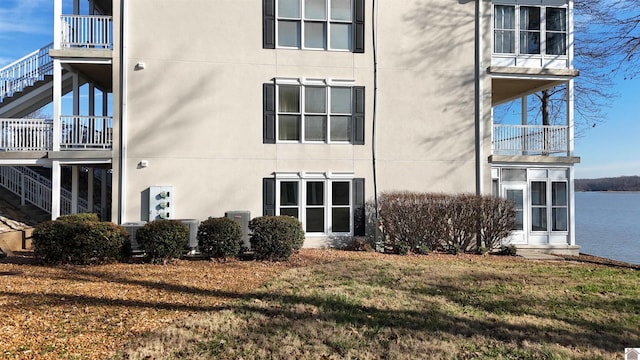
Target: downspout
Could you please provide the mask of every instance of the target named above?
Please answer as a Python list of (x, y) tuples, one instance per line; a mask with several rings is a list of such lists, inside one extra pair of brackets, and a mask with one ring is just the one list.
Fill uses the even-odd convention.
[(482, 53), (483, 40), (482, 25), (482, 6), (483, 0), (476, 0), (476, 15), (477, 19), (476, 23), (475, 59), (476, 64), (475, 69), (475, 113), (476, 135), (476, 193), (479, 195), (483, 194), (484, 188), (484, 168), (483, 170), (484, 148), (484, 124), (482, 83), (481, 79), (483, 63)]
[(120, 45), (121, 49), (119, 65), (120, 69), (119, 87), (120, 95), (119, 107), (120, 113), (120, 137), (119, 166), (119, 171), (118, 182), (119, 186), (118, 193), (118, 224), (121, 224), (126, 218), (126, 180), (126, 155), (127, 145), (126, 141), (127, 137), (126, 134), (127, 114), (126, 110), (127, 104), (126, 92), (127, 84), (126, 80), (127, 76), (126, 58), (127, 52), (126, 37), (128, 15), (125, 6), (125, 0), (121, 0), (120, 5), (120, 16), (121, 20), (120, 31)]
[(372, 39), (373, 43), (372, 47), (373, 59), (373, 81), (374, 85), (373, 98), (372, 125), (372, 139), (371, 143), (372, 157), (372, 170), (374, 194), (374, 203), (375, 221), (373, 233), (374, 243), (377, 251), (378, 245), (378, 237), (380, 234), (378, 233), (379, 211), (377, 178), (376, 155), (376, 136), (377, 114), (378, 81), (378, 71), (377, 48), (377, 7), (376, 0), (372, 0)]

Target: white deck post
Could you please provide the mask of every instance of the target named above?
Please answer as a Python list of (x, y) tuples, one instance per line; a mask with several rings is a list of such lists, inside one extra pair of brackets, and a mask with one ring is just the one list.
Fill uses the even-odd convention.
[(100, 202), (101, 208), (102, 219), (104, 222), (107, 218), (107, 170), (108, 169), (104, 168), (100, 170), (101, 172), (101, 204)]
[(91, 213), (93, 212), (94, 204), (94, 170), (93, 166), (88, 168), (87, 183), (87, 202), (88, 212)]
[(77, 214), (78, 212), (79, 185), (79, 167), (78, 165), (74, 165), (70, 168), (72, 168), (72, 188), (71, 193), (72, 191), (71, 206), (71, 213), (73, 214)]
[(51, 202), (51, 219), (54, 220), (60, 216), (61, 212), (60, 190), (61, 184), (61, 169), (60, 162), (55, 159), (52, 163), (52, 186), (51, 193), (52, 197)]

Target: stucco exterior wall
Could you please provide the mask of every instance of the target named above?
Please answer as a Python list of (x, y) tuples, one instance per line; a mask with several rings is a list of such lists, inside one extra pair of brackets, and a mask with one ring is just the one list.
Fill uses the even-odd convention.
[[(262, 214), (262, 178), (272, 176), (276, 172), (352, 172), (355, 177), (365, 178), (366, 198), (373, 198), (372, 147), (374, 80), (372, 24), (376, 21), (378, 52), (378, 102), (376, 148), (379, 191), (402, 190), (445, 192), (474, 192), (476, 187), (475, 64), (475, 2), (435, 0), (408, 1), (380, 0), (376, 18), (372, 18), (371, 1), (366, 1), (366, 49), (364, 54), (329, 51), (262, 49), (262, 8), (259, 2), (251, 0), (190, 0), (189, 5), (167, 0), (137, 0), (125, 3), (124, 61), (126, 88), (123, 107), (125, 133), (123, 214), (121, 222), (138, 221), (142, 218), (141, 195), (150, 185), (170, 185), (175, 187), (175, 218), (205, 218), (209, 216), (221, 216), (228, 210), (249, 210), (254, 217)], [(262, 84), (277, 77), (335, 79), (352, 80), (355, 85), (365, 87), (366, 96), (365, 145), (335, 144), (263, 144)], [(138, 167), (141, 160), (148, 160), (148, 167)]]

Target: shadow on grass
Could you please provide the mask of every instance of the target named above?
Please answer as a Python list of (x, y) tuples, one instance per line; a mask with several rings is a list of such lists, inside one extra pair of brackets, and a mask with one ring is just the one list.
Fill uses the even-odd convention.
[[(19, 297), (23, 306), (30, 307), (74, 305), (161, 309), (194, 312), (216, 312), (228, 309), (238, 314), (260, 314), (269, 318), (288, 319), (283, 321), (253, 323), (251, 331), (271, 333), (292, 328), (290, 322), (318, 321), (356, 327), (385, 328), (408, 333), (417, 332), (440, 333), (467, 338), (476, 335), (502, 342), (521, 343), (557, 344), (567, 348), (597, 348), (603, 351), (614, 353), (622, 348), (637, 345), (640, 341), (640, 330), (638, 325), (640, 298), (582, 298), (575, 293), (557, 294), (547, 299), (509, 292), (508, 287), (496, 296), (487, 296), (483, 291), (484, 283), (508, 283), (512, 277), (507, 275), (468, 272), (446, 278), (444, 284), (425, 284), (421, 286), (408, 286), (397, 278), (390, 281), (370, 267), (372, 263), (355, 261), (348, 269), (356, 274), (347, 279), (365, 286), (382, 287), (395, 291), (412, 293), (412, 298), (423, 299), (411, 309), (392, 309), (362, 305), (362, 299), (321, 291), (332, 287), (332, 282), (346, 281), (340, 277), (329, 278), (327, 283), (317, 284), (312, 282), (302, 285), (315, 289), (317, 295), (295, 295), (285, 286), (247, 293), (199, 288), (162, 282), (134, 279), (78, 267), (63, 275), (67, 280), (84, 281), (103, 281), (137, 286), (150, 290), (219, 298), (222, 305), (183, 304), (166, 301), (148, 301), (105, 298), (98, 296), (71, 296), (65, 293), (29, 294), (0, 291), (0, 296)], [(593, 314), (603, 314), (621, 311), (615, 320), (604, 319), (591, 321)], [(445, 308), (436, 298), (463, 309), (458, 313)], [(300, 305), (317, 307), (318, 312), (299, 311)], [(539, 324), (517, 320), (525, 317), (542, 319)], [(325, 264), (319, 271), (326, 275), (332, 273), (332, 267)], [(563, 323), (563, 329), (556, 328), (548, 320)], [(474, 316), (468, 316), (466, 312), (476, 312)]]

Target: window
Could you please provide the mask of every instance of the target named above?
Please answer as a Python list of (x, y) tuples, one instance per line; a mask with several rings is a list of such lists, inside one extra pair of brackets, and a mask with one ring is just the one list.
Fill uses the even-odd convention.
[(494, 53), (500, 53), (526, 55), (566, 55), (567, 47), (567, 8), (511, 5), (494, 5)]
[(364, 52), (364, 0), (263, 0), (263, 48), (284, 48), (350, 51), (360, 53)]
[(362, 237), (365, 233), (364, 194), (364, 178), (351, 178), (347, 174), (309, 173), (288, 173), (286, 174), (279, 174), (274, 178), (263, 178), (263, 191), (264, 215), (284, 215), (296, 217), (302, 222), (305, 232), (311, 234), (351, 234)]
[(289, 80), (275, 84), (264, 84), (264, 114), (265, 120), (264, 143), (288, 142), (321, 143), (341, 143), (364, 144), (364, 88), (338, 84), (329, 86), (323, 81), (316, 81), (303, 85), (297, 80), (293, 81)]
[[(547, 190), (548, 181), (531, 181), (531, 205), (532, 231), (568, 231), (568, 190), (566, 181), (550, 181), (550, 194)], [(551, 229), (549, 229), (547, 220), (550, 215), (551, 222)], [(550, 207), (549, 205), (548, 196), (550, 196)]]

